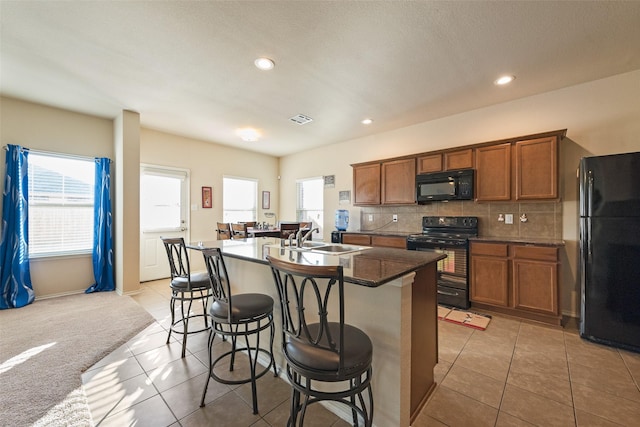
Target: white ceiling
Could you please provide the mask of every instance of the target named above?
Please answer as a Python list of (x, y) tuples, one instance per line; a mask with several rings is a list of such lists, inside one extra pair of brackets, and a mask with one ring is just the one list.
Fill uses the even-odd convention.
[[(5, 95), (109, 118), (115, 117), (123, 110), (139, 111), (142, 126), (278, 156), (364, 136), (621, 73), (640, 68), (640, 2), (578, 1), (491, 2), (433, 1), (216, 1), (202, 2), (180, 1), (77, 1), (0, 1), (0, 92)], [(237, 128), (254, 127), (263, 135), (258, 142), (243, 142), (236, 134)], [(271, 72), (259, 71), (252, 63), (259, 56), (271, 57), (277, 65)], [(496, 87), (492, 82), (503, 73), (516, 75), (516, 81), (507, 87)], [(299, 113), (315, 119), (302, 127), (288, 120)], [(375, 119), (369, 127), (359, 123), (365, 116)]]

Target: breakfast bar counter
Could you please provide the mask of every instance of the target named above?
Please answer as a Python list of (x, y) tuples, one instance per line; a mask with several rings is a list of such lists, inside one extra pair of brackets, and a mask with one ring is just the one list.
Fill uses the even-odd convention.
[[(373, 345), (373, 366), (374, 426), (410, 426), (435, 387), (433, 369), (437, 361), (436, 263), (446, 255), (426, 252), (397, 249), (338, 245), (341, 252), (323, 251), (321, 247), (299, 250), (282, 247), (279, 238), (250, 238), (238, 240), (225, 240), (193, 243), (187, 246), (194, 250), (210, 247), (220, 247), (224, 255), (234, 293), (260, 292), (268, 294), (278, 301), (278, 296), (266, 258), (270, 256), (293, 262), (310, 265), (342, 265), (345, 279), (345, 321), (360, 328), (371, 338)], [(343, 405), (330, 402), (325, 406), (345, 420), (351, 420), (351, 412)], [(284, 367), (284, 358), (281, 352), (281, 335), (277, 332), (274, 347), (276, 362), (280, 367)], [(276, 304), (276, 319), (280, 315)]]

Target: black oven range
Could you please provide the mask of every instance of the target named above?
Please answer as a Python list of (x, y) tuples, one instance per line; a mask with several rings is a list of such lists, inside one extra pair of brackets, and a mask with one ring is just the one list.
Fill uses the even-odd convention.
[(469, 245), (468, 238), (478, 236), (478, 218), (466, 216), (462, 217), (452, 217), (424, 216), (422, 220), (422, 233), (408, 236), (407, 241), (407, 250), (432, 251), (446, 254), (448, 258), (438, 261), (438, 293), (437, 298), (438, 304), (466, 309), (469, 308), (469, 296), (468, 251)]

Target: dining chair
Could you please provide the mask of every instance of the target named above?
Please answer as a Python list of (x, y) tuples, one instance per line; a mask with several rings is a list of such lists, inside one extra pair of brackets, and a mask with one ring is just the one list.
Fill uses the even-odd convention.
[(232, 239), (245, 239), (247, 236), (247, 227), (246, 223), (232, 223), (231, 226), (232, 236), (231, 234)]
[(231, 228), (229, 223), (225, 223), (217, 222), (217, 239), (220, 240), (224, 240), (231, 239), (232, 235), (232, 233)]
[[(206, 406), (204, 402), (209, 382), (211, 378), (223, 384), (234, 385), (251, 383), (253, 410), (254, 415), (258, 413), (257, 391), (256, 380), (264, 375), (273, 367), (274, 374), (277, 378), (276, 364), (273, 355), (273, 344), (275, 332), (273, 312), (274, 300), (269, 295), (257, 293), (232, 294), (229, 278), (222, 253), (219, 248), (210, 248), (202, 250), (212, 290), (213, 300), (208, 313), (212, 323), (208, 341), (208, 359), (209, 373), (204, 387), (200, 407)], [(222, 377), (222, 369), (218, 364), (228, 359), (229, 365), (229, 372), (233, 371), (237, 353), (247, 354), (250, 373), (248, 378)], [(224, 339), (231, 337), (231, 349), (213, 360), (213, 348), (215, 335), (219, 335)], [(267, 366), (257, 369), (257, 361), (259, 352), (267, 355), (269, 362)], [(260, 347), (260, 339), (262, 331), (268, 331), (269, 337), (269, 345), (268, 349)], [(237, 341), (244, 338), (245, 346), (240, 348)], [(253, 336), (253, 345), (249, 340), (249, 336)]]
[[(373, 345), (368, 335), (360, 329), (345, 323), (343, 266), (304, 265), (266, 256), (273, 274), (280, 301), (282, 328), (282, 350), (286, 363), (287, 378), (292, 388), (288, 426), (303, 425), (308, 405), (323, 401), (336, 401), (347, 405), (351, 409), (354, 425), (358, 426), (361, 419), (366, 427), (372, 426), (373, 414), (373, 397), (371, 388)], [(323, 387), (322, 383), (332, 383), (330, 387)], [(369, 401), (364, 402), (366, 393)]]
[[(257, 223), (256, 221), (248, 221), (243, 223), (246, 224), (247, 229), (250, 228), (255, 228)], [(247, 230), (247, 237), (254, 237), (254, 236), (251, 232), (250, 234)]]
[(280, 227), (280, 238), (283, 239), (287, 239), (292, 234), (294, 235), (299, 231), (300, 227), (300, 223), (281, 223), (279, 229)]
[[(166, 344), (169, 344), (172, 333), (182, 334), (182, 349), (181, 358), (185, 357), (186, 348), (188, 335), (205, 331), (210, 329), (206, 312), (206, 308), (212, 293), (211, 285), (208, 274), (204, 272), (196, 273), (191, 273), (187, 249), (183, 238), (161, 238), (165, 247), (169, 263), (171, 275), (171, 280), (170, 284), (171, 294), (170, 304), (171, 320)], [(194, 330), (189, 330), (189, 322), (201, 318), (204, 322), (204, 326)], [(197, 301), (201, 302), (203, 311), (194, 311), (192, 304)], [(179, 305), (179, 311), (180, 317), (176, 319), (176, 305)]]

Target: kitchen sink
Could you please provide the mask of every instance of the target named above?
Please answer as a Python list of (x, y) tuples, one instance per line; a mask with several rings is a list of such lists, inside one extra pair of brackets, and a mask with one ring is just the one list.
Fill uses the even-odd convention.
[[(287, 242), (284, 247), (285, 250), (311, 252), (328, 255), (337, 255), (369, 249), (369, 247), (364, 246), (360, 246), (336, 244), (321, 242), (307, 241), (303, 243), (302, 247), (293, 246), (289, 246)], [(268, 246), (283, 248), (281, 245), (270, 245)]]

